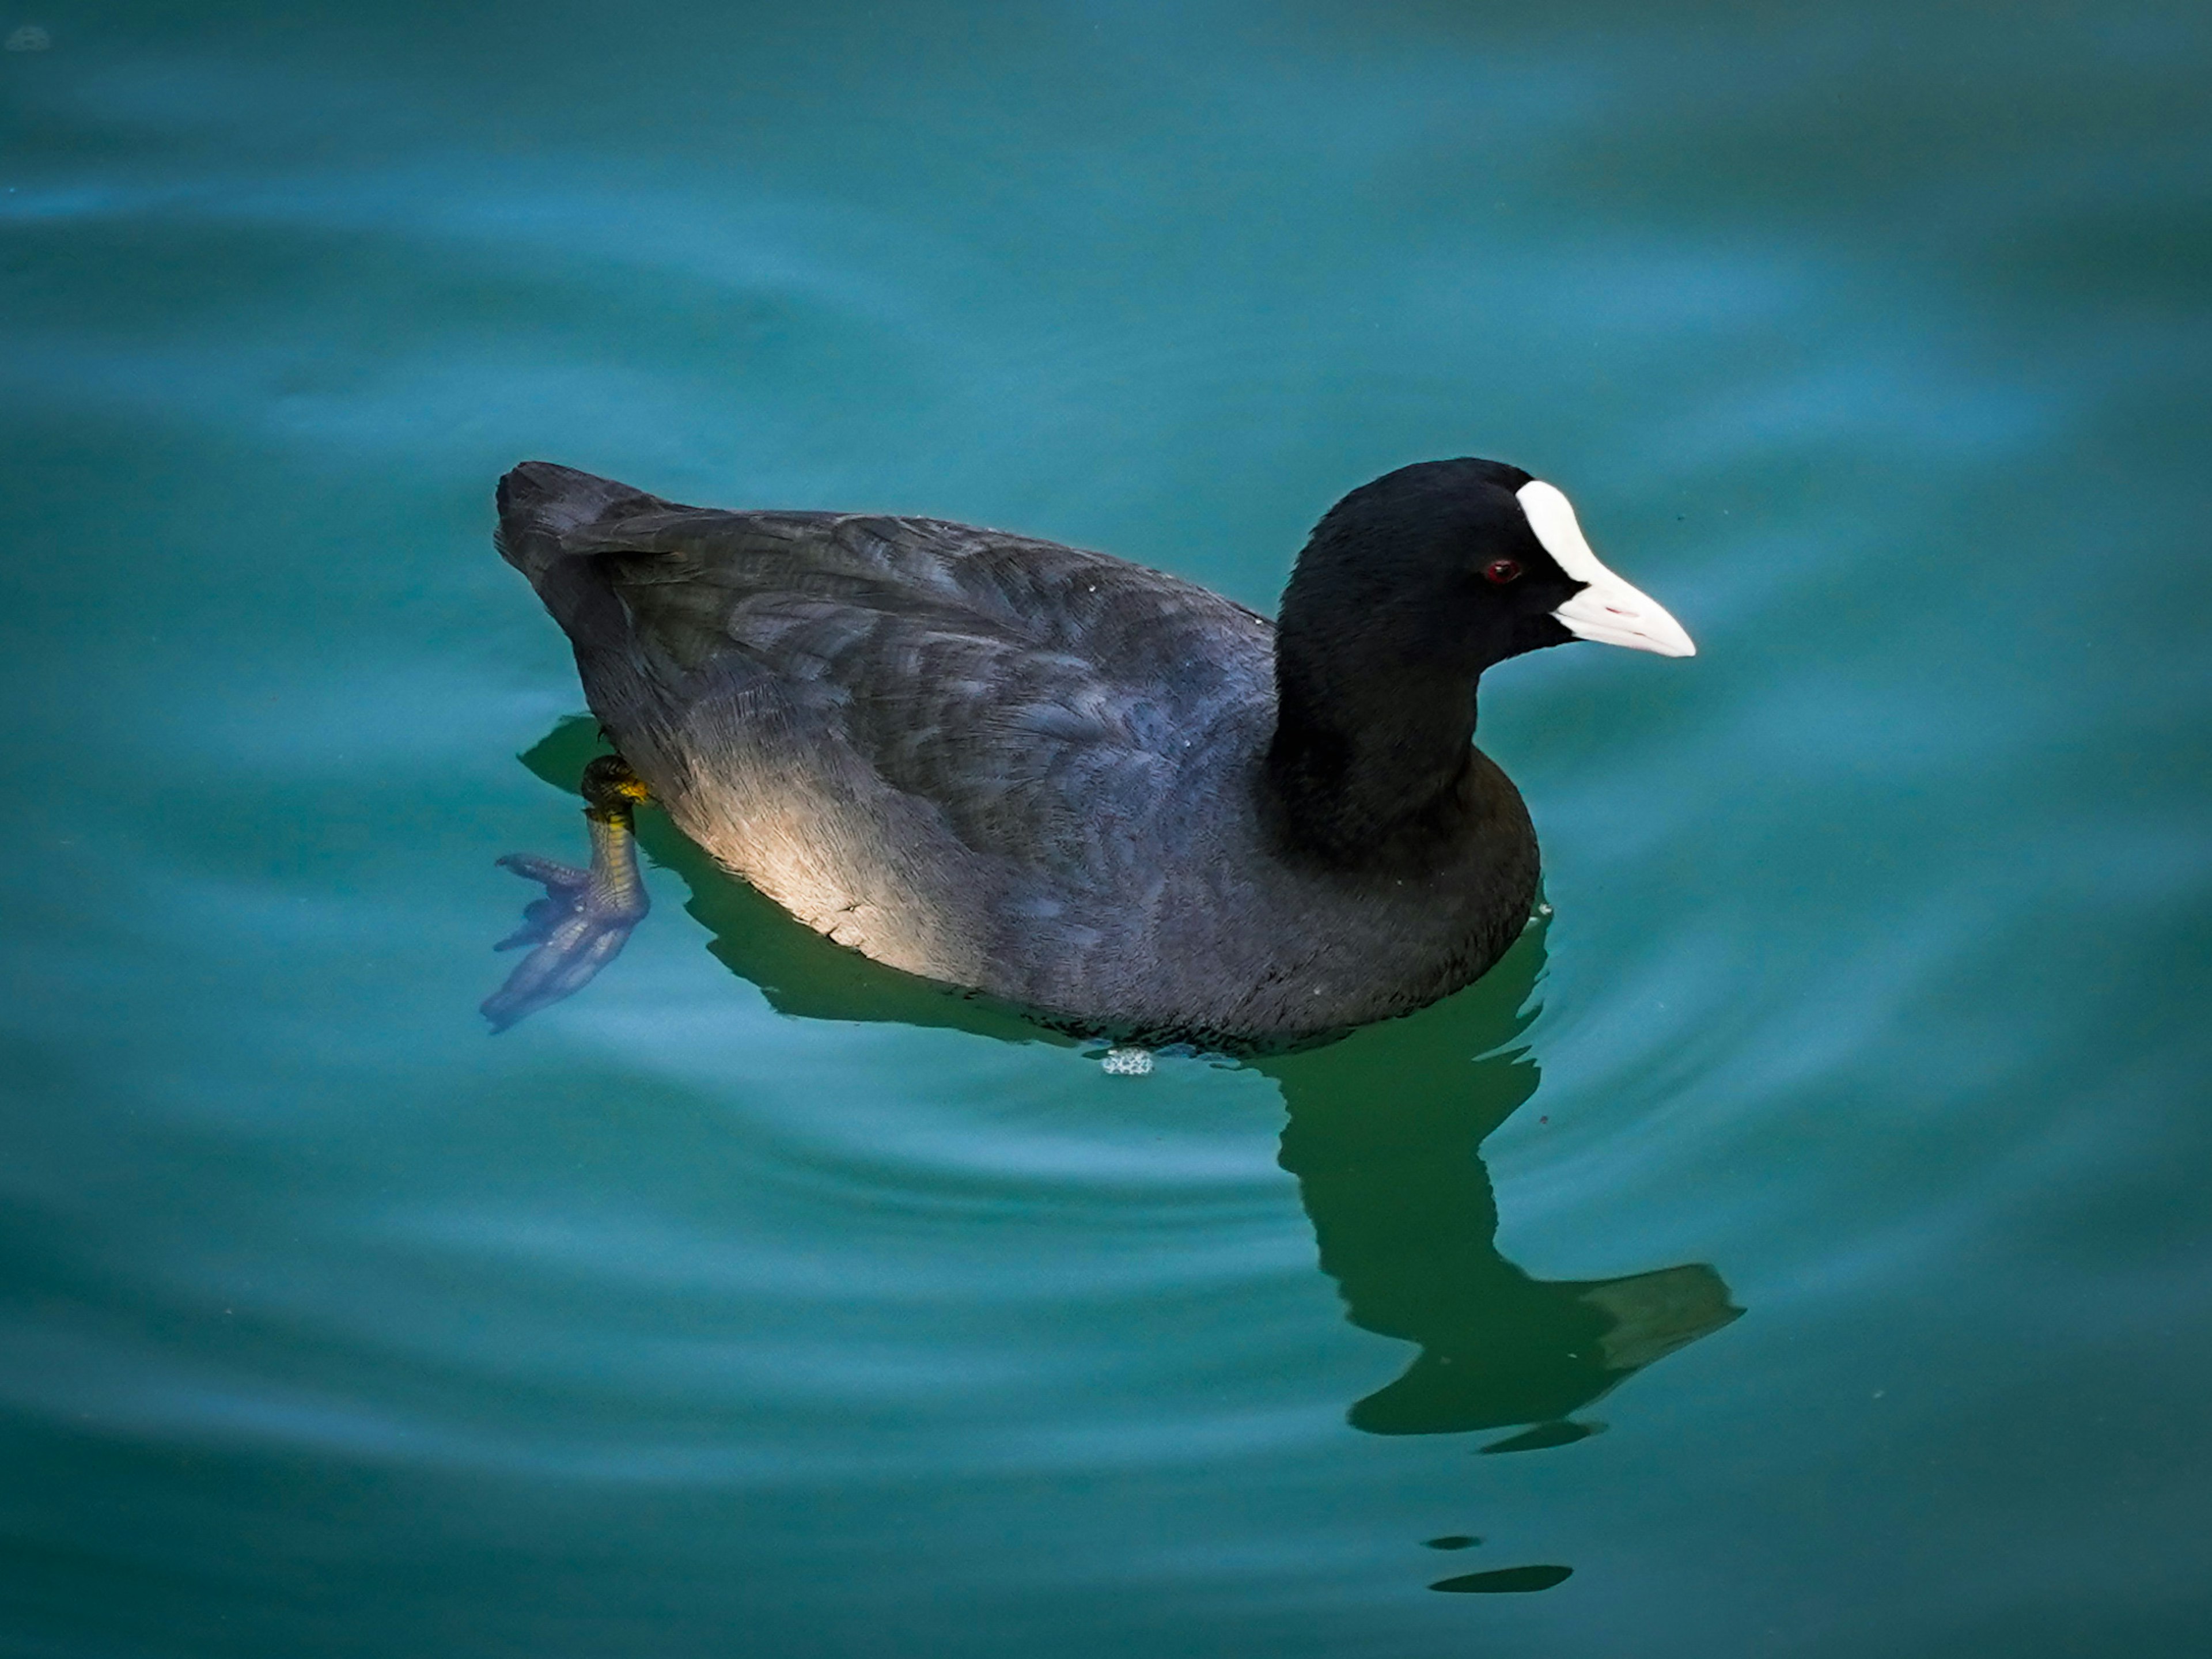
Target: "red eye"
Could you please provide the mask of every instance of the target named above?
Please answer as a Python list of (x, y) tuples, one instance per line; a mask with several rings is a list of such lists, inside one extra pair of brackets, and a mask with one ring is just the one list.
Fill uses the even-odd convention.
[(1510, 558), (1500, 558), (1492, 562), (1485, 567), (1482, 573), (1486, 579), (1493, 584), (1504, 585), (1517, 580), (1523, 573), (1522, 567), (1519, 562)]

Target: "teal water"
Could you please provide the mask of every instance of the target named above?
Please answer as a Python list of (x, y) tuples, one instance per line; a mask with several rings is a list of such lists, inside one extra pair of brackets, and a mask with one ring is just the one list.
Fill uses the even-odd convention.
[[(0, 1151), (0, 1651), (27, 1656), (1218, 1656), (2197, 1655), (2212, 1640), (2207, 1437), (2212, 609), (2204, 600), (2212, 295), (2212, 21), (2196, 6), (1055, 5), (54, 4), (0, 23), (0, 565), (14, 750)], [(1532, 804), (1555, 912), (1485, 981), (1423, 1015), (1255, 1067), (1170, 1055), (1146, 1079), (842, 957), (722, 878), (647, 815), (655, 913), (586, 993), (492, 1040), (476, 1015), (526, 892), (493, 858), (581, 848), (573, 780), (592, 742), (563, 641), (488, 544), (493, 479), (538, 455), (711, 504), (882, 507), (1000, 525), (1124, 553), (1268, 607), (1307, 526), (1345, 488), (1413, 458), (1505, 457), (1565, 487), (1599, 550), (1698, 637), (1693, 662), (1578, 647), (1511, 663), (1486, 683), (1482, 735)]]

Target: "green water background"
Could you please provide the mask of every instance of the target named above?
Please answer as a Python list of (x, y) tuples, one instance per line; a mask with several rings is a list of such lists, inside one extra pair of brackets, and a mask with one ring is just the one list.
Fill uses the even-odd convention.
[[(1268, 1656), (2197, 1655), (2209, 1642), (2208, 729), (2207, 389), (2212, 340), (2212, 16), (2197, 5), (307, 5), (83, 3), (0, 16), (0, 622), (14, 733), (0, 1163), (0, 1651), (27, 1656)], [(1581, 647), (1510, 664), (1486, 684), (1481, 738), (1532, 803), (1556, 915), (1483, 985), (1421, 1017), (1258, 1069), (1173, 1057), (1138, 1081), (818, 947), (647, 823), (658, 908), (585, 996), (492, 1041), (475, 1015), (524, 892), (492, 858), (581, 846), (570, 781), (591, 741), (564, 643), (488, 544), (491, 481), (535, 454), (711, 504), (880, 507), (997, 524), (1123, 553), (1268, 607), (1307, 526), (1344, 488), (1410, 459), (1473, 453), (1516, 460), (1569, 490), (1598, 550), (1698, 637), (1692, 663)]]

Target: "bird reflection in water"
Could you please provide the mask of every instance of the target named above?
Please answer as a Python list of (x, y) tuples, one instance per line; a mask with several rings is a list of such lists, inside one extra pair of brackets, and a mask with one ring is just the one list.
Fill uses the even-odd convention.
[[(1516, 1431), (1479, 1449), (1492, 1455), (1573, 1444), (1602, 1427), (1573, 1417), (1637, 1372), (1741, 1316), (1714, 1268), (1696, 1263), (1590, 1280), (1538, 1280), (1503, 1257), (1495, 1243), (1499, 1215), (1480, 1145), (1535, 1094), (1540, 1076), (1534, 1058), (1516, 1043), (1529, 1023), (1546, 951), (1541, 917), (1478, 983), (1435, 1006), (1311, 1049), (1247, 1062), (1278, 1084), (1289, 1115), (1278, 1161), (1297, 1178), (1325, 1273), (1336, 1281), (1353, 1326), (1419, 1346), (1403, 1375), (1349, 1407), (1351, 1426), (1379, 1436)], [(1039, 1033), (1016, 1012), (890, 971), (825, 941), (718, 868), (662, 820), (641, 819), (635, 833), (657, 861), (674, 867), (693, 890), (689, 908), (713, 933), (712, 951), (786, 1014), (952, 1026), (1022, 1041)], [(568, 719), (523, 758), (532, 770), (556, 785), (585, 775), (600, 740), (590, 720)], [(1431, 1588), (1464, 1594), (1541, 1590), (1565, 1579), (1568, 1567), (1529, 1565), (1457, 1576)], [(597, 908), (566, 903), (557, 886), (530, 915), (551, 927), (605, 923)], [(606, 927), (616, 950), (635, 915)]]
[[(1419, 1346), (1401, 1376), (1349, 1407), (1351, 1426), (1379, 1436), (1516, 1431), (1479, 1448), (1492, 1455), (1571, 1445), (1603, 1425), (1573, 1417), (1640, 1370), (1741, 1316), (1719, 1273), (1701, 1263), (1591, 1280), (1538, 1280), (1502, 1256), (1494, 1242), (1499, 1218), (1480, 1145), (1536, 1093), (1540, 1073), (1528, 1051), (1514, 1046), (1528, 1024), (1545, 957), (1546, 921), (1540, 917), (1497, 968), (1460, 994), (1406, 1018), (1353, 1033), (1329, 1047), (1255, 1062), (1280, 1086), (1288, 1114), (1279, 1162), (1297, 1179), (1324, 1272), (1336, 1281), (1352, 1325)], [(1571, 1575), (1565, 1565), (1522, 1564), (1451, 1576), (1429, 1587), (1449, 1594), (1527, 1594), (1554, 1588)], [(1425, 1540), (1432, 1549), (1469, 1548), (1481, 1540), (1457, 1534)]]
[(1499, 1216), (1479, 1145), (1536, 1092), (1540, 1071), (1528, 1051), (1510, 1047), (1533, 1017), (1529, 1006), (1545, 959), (1542, 921), (1476, 986), (1430, 1011), (1356, 1033), (1325, 1048), (1256, 1063), (1280, 1085), (1289, 1114), (1279, 1161), (1298, 1180), (1325, 1273), (1337, 1281), (1352, 1324), (1420, 1346), (1420, 1352), (1401, 1376), (1350, 1407), (1351, 1425), (1382, 1436), (1523, 1429), (1482, 1449), (1492, 1453), (1571, 1444), (1599, 1426), (1570, 1419), (1636, 1371), (1739, 1317), (1726, 1285), (1711, 1266), (1685, 1265), (1599, 1280), (1539, 1280), (1502, 1257), (1494, 1243)]

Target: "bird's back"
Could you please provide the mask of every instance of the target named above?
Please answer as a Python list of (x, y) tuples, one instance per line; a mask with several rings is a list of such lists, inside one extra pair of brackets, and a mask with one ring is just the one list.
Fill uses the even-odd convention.
[[(1237, 915), (1262, 852), (1249, 795), (1273, 714), (1272, 624), (1206, 589), (1105, 555), (940, 520), (842, 514), (706, 511), (678, 506), (579, 472), (533, 462), (501, 483), (500, 544), (571, 636), (593, 712), (682, 828), (720, 861), (819, 929), (896, 967), (1048, 1008), (1127, 1007), (1129, 1025), (1146, 1025), (1176, 936)], [(1204, 971), (1238, 971), (1214, 949)]]

